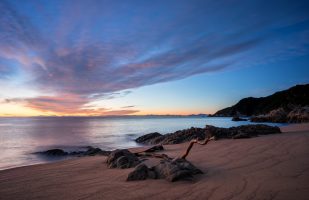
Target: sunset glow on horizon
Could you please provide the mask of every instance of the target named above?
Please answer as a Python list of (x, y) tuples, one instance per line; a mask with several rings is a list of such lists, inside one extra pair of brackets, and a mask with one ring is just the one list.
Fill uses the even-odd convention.
[(202, 1), (198, 0), (190, 1), (126, 1), (40, 0), (13, 0), (0, 2), (0, 116), (8, 117), (15, 116), (85, 116), (171, 114), (176, 115), (211, 114), (222, 108), (236, 103), (239, 99), (250, 96), (260, 97), (272, 94), (274, 91), (283, 90), (295, 85), (309, 82), (309, 1)]

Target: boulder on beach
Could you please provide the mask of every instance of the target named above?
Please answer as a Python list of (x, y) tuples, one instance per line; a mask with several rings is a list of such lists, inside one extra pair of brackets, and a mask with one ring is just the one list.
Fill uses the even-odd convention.
[(108, 165), (109, 168), (121, 168), (121, 169), (134, 167), (140, 163), (140, 162), (137, 156), (126, 149), (117, 149), (119, 150), (112, 151), (108, 157), (106, 161)]
[(190, 179), (190, 181), (193, 177), (193, 175), (202, 174), (204, 173), (200, 170), (201, 169), (196, 168), (193, 164), (188, 161), (184, 159), (180, 159), (170, 160), (162, 160), (159, 165), (155, 166), (154, 169), (159, 179), (160, 178), (164, 178), (169, 181), (172, 182), (179, 180), (186, 180)]
[(184, 159), (176, 159), (172, 160), (166, 159), (165, 160), (161, 160), (160, 164), (157, 165), (150, 168), (148, 168), (145, 164), (141, 164), (136, 167), (128, 176), (127, 181), (141, 180), (150, 179), (165, 179), (171, 182), (177, 181), (180, 180), (192, 180), (193, 176), (199, 174), (203, 174), (203, 173), (200, 169), (196, 168), (193, 164), (188, 161)]
[(143, 163), (137, 165), (133, 171), (128, 174), (127, 181), (145, 180), (146, 179), (156, 179), (157, 177), (155, 171), (152, 169), (147, 167), (147, 165)]

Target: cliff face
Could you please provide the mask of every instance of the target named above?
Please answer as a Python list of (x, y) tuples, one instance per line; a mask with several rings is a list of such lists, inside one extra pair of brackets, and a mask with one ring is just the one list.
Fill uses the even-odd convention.
[(297, 85), (293, 87), (283, 91), (277, 92), (269, 96), (265, 97), (257, 98), (251, 97), (242, 99), (236, 104), (230, 107), (218, 111), (212, 116), (230, 116), (241, 115), (250, 116), (265, 115), (269, 113), (274, 110), (281, 108), (287, 112), (291, 111), (297, 107), (303, 107), (309, 105), (309, 84), (304, 85)]

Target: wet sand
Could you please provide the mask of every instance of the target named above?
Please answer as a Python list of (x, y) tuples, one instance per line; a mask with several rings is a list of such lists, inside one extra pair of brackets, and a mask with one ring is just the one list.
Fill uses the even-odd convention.
[[(182, 181), (171, 183), (164, 180), (150, 180), (130, 182), (125, 181), (129, 172), (134, 169), (108, 169), (105, 163), (105, 156), (79, 158), (52, 163), (29, 166), (0, 171), (0, 199), (6, 199), (10, 200), (19, 199), (104, 199), (207, 199), (280, 199), (294, 199), (303, 200), (308, 199), (309, 193), (309, 124), (298, 124), (282, 128), (283, 134), (263, 136), (249, 139), (213, 141), (205, 146), (194, 146), (187, 159), (206, 173), (196, 176), (194, 181)], [(176, 145), (166, 145), (165, 153), (172, 157), (178, 156), (185, 150), (188, 143)]]

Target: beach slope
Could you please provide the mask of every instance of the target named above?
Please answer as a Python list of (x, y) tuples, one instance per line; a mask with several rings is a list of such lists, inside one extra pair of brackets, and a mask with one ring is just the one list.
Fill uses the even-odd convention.
[[(238, 199), (299, 199), (306, 199), (309, 195), (309, 124), (301, 124), (282, 128), (283, 134), (262, 136), (255, 138), (235, 140), (224, 140), (214, 141), (205, 146), (194, 146), (187, 159), (206, 173), (196, 176), (194, 181), (181, 181), (172, 183), (165, 180), (150, 180), (130, 182), (126, 182), (127, 174), (134, 169), (107, 169), (104, 156), (87, 157), (47, 164), (35, 165), (0, 171), (0, 199), (30, 199), (58, 199), (163, 199)], [(165, 153), (172, 157), (179, 155), (185, 150), (188, 143), (176, 145), (166, 145)]]

